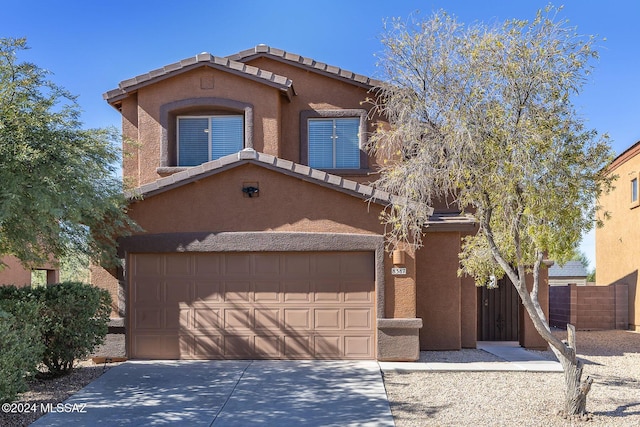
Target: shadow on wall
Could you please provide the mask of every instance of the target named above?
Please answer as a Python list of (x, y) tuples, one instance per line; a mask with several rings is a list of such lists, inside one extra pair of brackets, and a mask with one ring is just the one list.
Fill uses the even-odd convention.
[(636, 313), (636, 307), (638, 304), (637, 286), (638, 284), (638, 270), (635, 270), (627, 275), (613, 282), (612, 284), (626, 284), (628, 289), (628, 314), (629, 324), (637, 325), (636, 327), (640, 326), (640, 313)]

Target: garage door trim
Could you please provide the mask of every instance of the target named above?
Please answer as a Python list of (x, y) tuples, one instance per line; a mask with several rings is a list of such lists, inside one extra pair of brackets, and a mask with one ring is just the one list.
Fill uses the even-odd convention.
[(380, 235), (371, 235), (340, 233), (267, 232), (190, 232), (186, 233), (171, 233), (136, 235), (123, 238), (119, 243), (119, 255), (123, 260), (124, 268), (120, 270), (119, 311), (126, 317), (127, 307), (128, 283), (126, 263), (129, 254), (141, 252), (150, 253), (192, 252), (283, 252), (307, 251), (311, 252), (330, 251), (374, 251), (374, 274), (376, 303), (375, 310), (377, 319), (384, 318), (384, 291), (385, 287), (384, 276), (384, 238)]

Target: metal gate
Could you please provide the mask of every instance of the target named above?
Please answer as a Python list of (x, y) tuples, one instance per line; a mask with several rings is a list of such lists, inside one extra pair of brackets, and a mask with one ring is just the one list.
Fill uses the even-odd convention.
[(478, 289), (478, 341), (518, 341), (519, 321), (519, 312), (520, 302), (518, 294), (511, 282), (506, 277), (498, 281), (498, 287), (493, 289), (482, 287)]

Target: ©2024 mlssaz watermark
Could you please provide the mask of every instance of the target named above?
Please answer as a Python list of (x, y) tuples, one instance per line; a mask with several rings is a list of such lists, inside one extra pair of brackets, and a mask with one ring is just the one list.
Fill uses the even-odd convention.
[(74, 404), (68, 403), (36, 403), (15, 402), (2, 404), (1, 409), (2, 413), (29, 413), (33, 412), (50, 413), (87, 413), (87, 405), (83, 403), (79, 404), (75, 403)]

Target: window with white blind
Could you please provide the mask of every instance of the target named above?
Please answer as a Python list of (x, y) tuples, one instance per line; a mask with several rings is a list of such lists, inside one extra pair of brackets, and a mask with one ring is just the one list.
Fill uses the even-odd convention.
[(308, 165), (313, 168), (326, 169), (360, 169), (360, 118), (309, 118), (308, 123)]
[(178, 138), (178, 166), (196, 166), (211, 160), (235, 153), (243, 149), (244, 133), (244, 123), (243, 116), (235, 115), (218, 115), (214, 116), (184, 116), (178, 117), (177, 130)]

